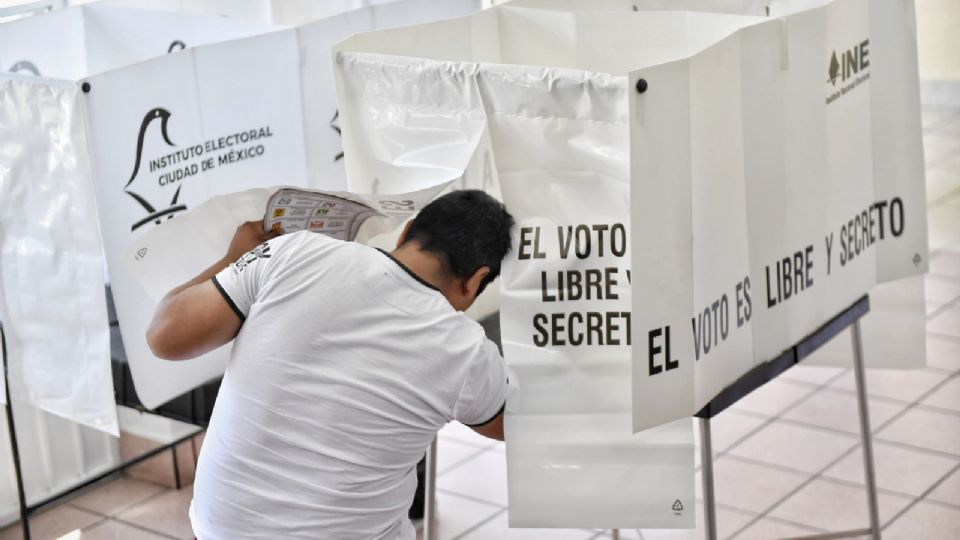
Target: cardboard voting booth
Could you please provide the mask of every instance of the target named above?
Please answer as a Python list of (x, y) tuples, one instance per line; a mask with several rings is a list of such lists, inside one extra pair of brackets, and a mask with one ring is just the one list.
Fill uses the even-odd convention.
[[(927, 267), (926, 226), (915, 50), (910, 2), (833, 1), (812, 3), (751, 3), (687, 2), (716, 12), (644, 11), (635, 3), (621, 13), (611, 1), (607, 11), (503, 6), (460, 19), (358, 35), (337, 46), (338, 92), (350, 187), (375, 183), (399, 191), (466, 168), (483, 139), (489, 137), (497, 180), (518, 225), (502, 278), (501, 330), (513, 388), (507, 407), (510, 522), (513, 526), (660, 527), (689, 525), (693, 481), (684, 480), (684, 429), (668, 430), (668, 423), (690, 415), (756, 365), (777, 356), (881, 282), (922, 274)], [(640, 489), (653, 478), (658, 490)]]

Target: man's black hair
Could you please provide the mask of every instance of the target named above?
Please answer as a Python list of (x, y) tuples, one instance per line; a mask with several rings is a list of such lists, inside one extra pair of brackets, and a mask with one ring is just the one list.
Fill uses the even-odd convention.
[(485, 265), (490, 268), (490, 272), (481, 283), (478, 294), (499, 275), (502, 261), (511, 248), (511, 229), (515, 221), (501, 203), (481, 190), (457, 190), (443, 196), (426, 205), (413, 220), (403, 243), (414, 241), (424, 250), (440, 257), (452, 275), (459, 278), (468, 277)]

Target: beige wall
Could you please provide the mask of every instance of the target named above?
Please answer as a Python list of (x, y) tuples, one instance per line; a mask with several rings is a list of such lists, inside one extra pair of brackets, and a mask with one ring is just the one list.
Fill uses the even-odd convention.
[[(960, 0), (915, 0), (917, 17), (919, 66), (921, 79), (953, 80), (960, 81)], [(889, 0), (873, 0), (877, 1), (891, 1)]]

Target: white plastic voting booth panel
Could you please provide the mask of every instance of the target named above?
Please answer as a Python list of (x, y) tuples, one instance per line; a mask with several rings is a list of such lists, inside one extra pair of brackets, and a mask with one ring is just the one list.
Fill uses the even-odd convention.
[(159, 55), (167, 55), (170, 43), (181, 38), (200, 43), (273, 30), (274, 26), (191, 15), (163, 14), (158, 17), (127, 9), (88, 5), (21, 19), (0, 26), (0, 62), (14, 73), (0, 73), (0, 89), (4, 111), (0, 121), (5, 151), (0, 159), (0, 185), (3, 189), (4, 269), (4, 324), (12, 347), (11, 364), (20, 364), (29, 402), (45, 410), (116, 435), (118, 431), (109, 362), (110, 348), (103, 290), (102, 249), (91, 172), (88, 117), (79, 80), (93, 72), (113, 69)]
[[(416, 185), (441, 172), (464, 167), (480, 133), (487, 133), (505, 202), (518, 219), (514, 251), (503, 268), (501, 319), (504, 346), (514, 388), (506, 407), (511, 525), (599, 527), (678, 526), (685, 518), (625, 480), (655, 462), (647, 456), (639, 465), (613, 439), (636, 442), (627, 433), (689, 416), (738, 377), (792, 345), (882, 281), (924, 273), (927, 252), (915, 52), (907, 2), (886, 4), (838, 0), (776, 18), (670, 11), (628, 13), (548, 10), (503, 6), (467, 18), (356, 36), (338, 46), (338, 89), (350, 184), (360, 189), (374, 179), (394, 190)], [(903, 127), (898, 137), (886, 137), (871, 124), (876, 101), (885, 102)], [(658, 495), (672, 490), (680, 473), (663, 459)], [(625, 423), (598, 421), (622, 411)], [(634, 503), (630, 513), (615, 505), (625, 499)], [(619, 305), (632, 292), (632, 309)], [(887, 54), (895, 42), (907, 51)], [(873, 75), (895, 88), (877, 86)], [(562, 486), (577, 486), (581, 497)]]
[[(116, 420), (109, 364), (109, 340), (103, 292), (99, 236), (84, 155), (77, 86), (72, 84), (34, 84), (33, 77), (0, 76), (0, 212), (0, 306), (10, 372), (10, 404), (16, 411), (15, 420), (27, 501), (32, 504), (75, 483), (78, 478), (103, 470), (120, 460), (115, 438), (103, 432), (116, 434)], [(12, 473), (0, 487), (0, 523), (8, 523), (18, 516), (18, 492)], [(0, 467), (13, 472), (13, 461), (9, 443), (0, 444)], [(6, 434), (6, 415), (0, 421), (0, 429)]]
[[(0, 24), (0, 181), (0, 312), (8, 350), (11, 394), (28, 505), (36, 503), (118, 463), (117, 422), (110, 365), (110, 348), (104, 291), (103, 250), (90, 170), (87, 116), (79, 80), (98, 69), (111, 69), (166, 53), (172, 40), (188, 39), (198, 43), (270, 30), (273, 26), (194, 17), (165, 16), (149, 20), (130, 10), (95, 7), (62, 10)], [(8, 521), (17, 515), (17, 490), (11, 474), (0, 493), (0, 520)], [(14, 470), (8, 444), (1, 449), (0, 466)]]

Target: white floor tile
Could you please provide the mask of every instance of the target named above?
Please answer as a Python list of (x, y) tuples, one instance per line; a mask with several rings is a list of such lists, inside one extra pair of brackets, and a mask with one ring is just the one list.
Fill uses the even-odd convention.
[[(948, 377), (941, 373), (928, 370), (867, 369), (866, 386), (868, 395), (890, 398), (906, 402), (914, 402)], [(857, 391), (853, 373), (850, 372), (834, 382), (831, 386), (851, 392)]]
[(912, 409), (875, 434), (875, 439), (896, 442), (907, 445), (934, 450), (960, 456), (960, 417), (946, 414), (917, 409)]
[(459, 442), (455, 439), (446, 438), (442, 438), (438, 441), (437, 454), (437, 473), (440, 477), (452, 468), (464, 465), (472, 458), (487, 450), (474, 446)]
[(960, 338), (960, 306), (955, 305), (941, 312), (932, 319), (927, 322), (927, 330), (954, 337)]
[[(771, 512), (770, 516), (828, 531), (840, 531), (867, 527), (869, 523), (865, 488), (857, 488), (817, 478)], [(891, 519), (911, 502), (910, 498), (879, 493), (878, 498), (881, 523)]]
[[(784, 413), (783, 418), (858, 435), (860, 432), (858, 399), (855, 394), (828, 390), (824, 390)], [(901, 411), (903, 406), (875, 399), (868, 399), (871, 425), (875, 427), (884, 423)]]
[(921, 501), (914, 506), (883, 531), (883, 539), (888, 540), (956, 540), (960, 535), (960, 510), (941, 506), (934, 503)]
[(508, 514), (504, 512), (460, 538), (464, 540), (483, 540), (492, 539), (515, 540), (537, 539), (552, 540), (586, 540), (593, 537), (596, 533), (591, 531), (576, 529), (544, 529), (508, 528)]
[(960, 377), (955, 376), (944, 385), (936, 390), (935, 392), (922, 401), (923, 404), (960, 412)]
[(456, 467), (437, 479), (438, 488), (447, 492), (464, 495), (501, 506), (507, 506), (507, 480), (505, 455), (495, 451), (487, 451), (472, 459), (467, 466)]
[[(781, 470), (756, 464), (744, 462), (728, 456), (724, 456), (716, 461), (714, 474), (715, 486), (715, 496), (718, 504), (756, 514), (762, 513), (799, 486), (807, 479), (806, 475)], [(696, 481), (698, 488), (701, 484), (701, 473), (698, 473)]]
[(928, 499), (950, 504), (960, 507), (960, 470), (956, 470), (949, 476), (929, 494)]
[[(960, 463), (960, 460), (952, 459), (888, 444), (879, 441), (874, 443), (875, 476), (878, 487), (907, 495), (917, 496), (921, 495)], [(824, 476), (865, 485), (863, 457), (862, 450), (855, 451), (825, 472)]]
[(729, 454), (781, 466), (812, 474), (821, 470), (844, 453), (857, 445), (858, 440), (856, 436), (836, 434), (824, 431), (775, 422), (730, 450)]
[(925, 296), (927, 300), (942, 303), (950, 303), (960, 298), (960, 279), (930, 275), (925, 276)]
[(960, 339), (956, 340), (948, 339), (942, 337), (928, 336), (927, 341), (927, 360), (929, 366), (935, 367), (951, 371), (956, 371), (960, 370)]
[[(729, 409), (714, 417), (711, 421), (711, 440), (714, 453), (722, 452), (728, 449), (766, 421), (758, 417), (746, 415), (734, 409)], [(699, 429), (695, 427), (694, 432), (699, 442)]]
[(960, 279), (960, 255), (949, 253), (939, 253), (931, 257), (930, 264), (930, 274), (933, 275), (947, 277), (956, 279)]
[(776, 416), (790, 406), (800, 401), (814, 392), (810, 386), (786, 380), (775, 379), (756, 390), (736, 403), (733, 408), (738, 410), (762, 414), (768, 416)]
[(495, 506), (482, 503), (447, 493), (437, 493), (437, 540), (452, 540), (504, 510)]
[(739, 534), (735, 536), (733, 540), (769, 540), (775, 538), (785, 538), (815, 534), (819, 532), (815, 529), (782, 522), (773, 519), (763, 518), (755, 523)]

